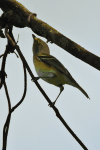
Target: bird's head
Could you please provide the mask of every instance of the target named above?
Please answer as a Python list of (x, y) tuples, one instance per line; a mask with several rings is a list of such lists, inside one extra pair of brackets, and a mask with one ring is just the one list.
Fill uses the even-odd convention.
[(48, 45), (42, 40), (41, 39), (36, 37), (36, 36), (32, 34), (33, 40), (34, 38), (33, 49), (32, 47), (33, 53), (34, 55), (39, 53), (43, 53), (50, 54), (50, 51)]

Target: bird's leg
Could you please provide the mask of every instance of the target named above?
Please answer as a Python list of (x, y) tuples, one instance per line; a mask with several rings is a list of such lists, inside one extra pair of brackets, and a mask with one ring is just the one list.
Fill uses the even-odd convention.
[(60, 92), (57, 97), (55, 101), (54, 100), (53, 104), (54, 106), (56, 102), (60, 95), (64, 89), (64, 88), (61, 84), (60, 88)]

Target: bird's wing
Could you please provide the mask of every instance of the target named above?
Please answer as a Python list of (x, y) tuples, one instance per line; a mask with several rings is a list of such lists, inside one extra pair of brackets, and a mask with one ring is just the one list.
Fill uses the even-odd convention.
[(38, 55), (38, 58), (43, 62), (50, 66), (52, 66), (58, 70), (62, 73), (70, 77), (71, 78), (73, 77), (71, 75), (68, 71), (63, 65), (60, 61), (53, 56), (46, 54), (42, 54), (44, 55)]

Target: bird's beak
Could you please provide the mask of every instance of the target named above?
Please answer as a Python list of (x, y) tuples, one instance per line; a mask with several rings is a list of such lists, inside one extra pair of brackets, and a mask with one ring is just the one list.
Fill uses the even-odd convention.
[(32, 35), (33, 39), (36, 37), (33, 33)]

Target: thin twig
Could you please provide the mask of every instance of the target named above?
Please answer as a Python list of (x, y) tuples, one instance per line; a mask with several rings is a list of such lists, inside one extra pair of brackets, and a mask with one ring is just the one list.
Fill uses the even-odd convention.
[(5, 68), (6, 60), (8, 53), (9, 49), (7, 45), (6, 48), (4, 55), (3, 53), (3, 56), (1, 68), (1, 72), (0, 70), (1, 74), (1, 78), (0, 76), (1, 80), (0, 87), (1, 88), (5, 81), (5, 75), (6, 77)]
[(4, 55), (3, 53), (1, 56), (0, 54), (0, 58)]
[(7, 86), (5, 82), (4, 81), (4, 86), (7, 99), (8, 103), (8, 107), (9, 111), (5, 124), (3, 130), (3, 146), (2, 150), (6, 150), (7, 143), (7, 139), (9, 127), (11, 116), (11, 104), (8, 92)]
[(12, 113), (23, 101), (26, 95), (27, 87), (27, 80), (26, 69), (23, 63), (24, 75), (24, 91), (23, 95), (21, 99), (11, 110)]
[(11, 110), (11, 104), (8, 92), (6, 82), (4, 82), (4, 86), (6, 95), (8, 102), (9, 114)]

